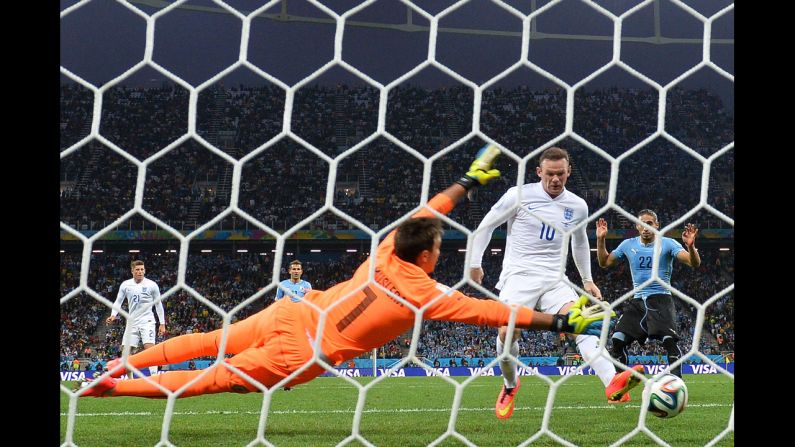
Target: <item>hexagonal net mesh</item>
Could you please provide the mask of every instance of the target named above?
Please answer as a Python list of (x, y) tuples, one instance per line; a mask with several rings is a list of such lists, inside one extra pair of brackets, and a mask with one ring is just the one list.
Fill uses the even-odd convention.
[[(62, 218), (60, 230), (82, 243), (78, 285), (60, 298), (62, 309), (99, 303), (111, 308), (110, 301), (89, 285), (91, 255), (96, 243), (130, 219), (138, 218), (168, 232), (179, 245), (175, 283), (152, 306), (182, 291), (217, 315), (224, 333), (215, 365), (241, 372), (222, 362), (227, 348), (226, 330), (246, 307), (276, 289), (288, 242), (299, 230), (323, 219), (344, 224), (367, 235), (373, 259), (380, 240), (426, 205), (437, 189), (446, 186), (466, 169), (477, 145), (493, 143), (502, 149), (504, 186), (522, 185), (530, 172), (528, 165), (545, 149), (561, 143), (577, 148), (586, 170), (601, 165), (606, 194), (590, 218), (564, 231), (563, 260), (557, 279), (582, 293), (586, 292), (565, 274), (571, 233), (596, 221), (597, 216), (611, 212), (615, 220), (638, 224), (636, 202), (619, 200), (620, 176), (643, 177), (646, 163), (685, 160), (687, 172), (702, 180), (683, 211), (654, 233), (660, 236), (683, 226), (690, 219), (707, 213), (718, 226), (733, 228), (733, 213), (711, 199), (715, 167), (733, 154), (733, 136), (709, 153), (689, 136), (666, 130), (681, 119), (682, 97), (677, 89), (690, 78), (707, 70), (718, 79), (733, 84), (734, 75), (713, 61), (713, 24), (733, 13), (733, 2), (707, 15), (682, 1), (670, 0), (670, 4), (700, 27), (700, 52), (693, 65), (662, 83), (627, 62), (621, 51), (632, 41), (624, 27), (659, 1), (640, 1), (623, 11), (614, 11), (596, 1), (576, 2), (610, 26), (612, 36), (543, 33), (537, 22), (566, 1), (550, 1), (524, 10), (512, 2), (495, 0), (486, 3), (522, 27), (511, 34), (522, 39), (517, 60), (496, 70), (470, 73), (441, 57), (446, 35), (509, 35), (501, 30), (456, 28), (455, 15), (478, 1), (451, 1), (437, 11), (422, 2), (399, 1), (408, 21), (397, 26), (363, 22), (356, 16), (377, 3), (367, 0), (344, 11), (315, 0), (307, 0), (324, 18), (291, 16), (290, 21), (311, 23), (321, 20), (334, 26), (332, 58), (290, 84), (259, 65), (250, 51), (257, 19), (277, 20), (273, 8), (287, 8), (287, 0), (265, 2), (245, 13), (225, 1), (204, 2), (176, 1), (149, 12), (147, 2), (114, 2), (146, 25), (143, 58), (111, 80), (96, 83), (62, 65), (59, 72), (86, 92), (86, 98), (70, 98), (67, 108), (82, 105), (87, 115), (83, 135), (63, 137), (70, 125), (62, 126), (62, 171), (102, 159), (109, 171), (131, 167), (124, 184), (130, 207), (122, 206), (96, 232), (86, 233)], [(274, 240), (273, 281), (230, 308), (221, 307), (187, 283), (190, 244), (200, 235), (233, 217), (242, 219)], [(156, 56), (156, 25), (177, 11), (193, 9), (223, 14), (240, 26), (240, 43), (235, 61), (201, 81), (185, 80), (190, 76), (159, 63)], [(417, 355), (427, 306), (418, 308), (375, 281), (375, 262), (370, 262), (370, 285), (381, 289), (415, 313), (409, 352), (385, 373), (365, 385), (340, 373), (319, 350), (323, 332), (315, 334), (313, 359), (269, 389), (248, 377), (247, 381), (265, 394), (256, 439), (251, 444), (271, 445), (266, 428), (272, 394), (315, 364), (359, 391), (350, 434), (337, 445), (374, 445), (359, 431), (367, 392), (394, 372), (414, 362), (455, 389), (448, 428), (428, 445), (452, 442), (477, 445), (457, 428), (462, 395), (478, 374), (460, 382), (442, 375)], [(426, 31), (428, 40), (424, 58), (390, 81), (368, 73), (346, 60), (346, 35), (355, 27)], [(223, 136), (202, 125), (206, 110), (220, 111), (229, 120), (244, 120), (243, 113), (214, 100), (220, 80), (242, 69), (270, 84), (263, 89), (279, 100), (255, 106), (274, 112), (259, 122), (245, 148), (230, 152), (222, 143)], [(502, 131), (499, 99), (500, 83), (524, 72), (558, 90), (558, 94), (538, 93), (527, 98), (559, 99), (560, 127), (541, 129), (531, 142), (525, 135), (509, 141), (497, 134)], [(636, 97), (658, 113), (639, 117), (626, 115), (625, 120), (642, 123), (646, 131), (617, 152), (609, 136), (590, 134), (589, 127), (613, 125), (597, 119), (600, 107), (609, 107), (609, 91), (599, 102), (587, 94), (587, 86), (605, 74), (619, 71), (642, 89), (634, 89)], [(179, 87), (167, 98), (143, 98), (164, 103), (170, 112), (157, 118), (167, 144), (129, 144), (124, 135), (152, 131), (135, 127), (151, 117), (135, 116), (127, 122), (112, 122), (113, 108), (133, 97), (119, 87), (125, 80), (145, 70)], [(220, 185), (228, 192), (228, 203), (204, 222), (187, 229), (175, 224), (178, 209), (161, 196), (169, 177), (189, 174), (196, 165), (204, 176), (222, 178), (221, 172), (231, 172)], [(367, 162), (384, 164), (371, 176), (373, 189), (395, 176), (410, 179), (420, 200), (403, 204), (381, 217), (358, 213), (356, 202), (339, 203), (337, 183), (344, 182), (350, 172), (367, 176)], [(444, 123), (440, 135), (419, 141), (405, 136), (412, 126), (393, 125), (391, 103), (410, 103), (415, 92), (405, 86), (420, 73), (438, 72), (459, 86), (430, 99), (446, 108), (446, 113), (425, 117), (421, 106), (411, 110), (420, 120), (435, 119)], [(610, 58), (574, 81), (531, 58), (531, 41), (537, 38), (610, 42)], [(355, 80), (360, 86), (350, 88), (357, 104), (367, 104), (355, 119), (370, 123), (356, 137), (323, 130), (322, 114), (334, 115), (339, 109), (317, 111), (317, 121), (301, 118), (312, 115), (325, 91), (314, 88), (313, 82), (330, 73)], [(291, 170), (296, 160), (316, 179), (307, 178), (300, 191), (315, 201), (308, 211), (294, 215), (257, 203), (264, 187), (256, 177)], [(733, 374), (698, 349), (709, 306), (733, 294), (733, 282), (705, 299), (696, 299), (671, 284), (662, 284), (695, 311), (694, 344), (674, 366), (695, 355), (733, 381)], [(575, 445), (550, 427), (557, 389), (568, 380), (537, 376), (551, 388), (540, 429), (521, 443), (525, 446), (544, 436), (564, 445)], [(471, 259), (473, 230), (482, 214), (455, 212), (449, 216), (439, 215), (446, 227), (467, 238), (466, 263)], [(642, 433), (661, 446), (668, 444), (645, 424), (646, 408), (642, 404), (636, 428), (616, 441), (619, 445)], [(64, 445), (74, 445), (78, 397), (62, 385), (70, 400)], [(174, 404), (185, 388), (167, 394), (160, 445), (167, 445)], [(494, 293), (461, 275), (452, 277), (453, 289), (469, 289), (496, 300)], [(654, 258), (652, 279), (609, 302), (616, 310), (644, 285), (660, 280)], [(330, 311), (356, 295), (358, 289), (325, 310), (306, 300), (320, 315), (319, 328)], [(61, 10), (62, 21), (93, 2), (85, 0)], [(463, 115), (451, 104), (462, 97), (471, 102), (472, 113)], [(713, 445), (733, 431), (733, 407), (727, 427), (709, 442)], [(80, 201), (63, 198), (61, 207), (81, 214)], [(521, 119), (538, 124), (537, 110), (523, 110)], [(484, 203), (505, 191), (489, 192), (478, 191)], [(349, 142), (328, 150), (328, 138)], [(502, 358), (520, 361), (506, 349), (490, 366)], [(646, 43), (661, 45), (667, 39), (657, 36)], [(651, 150), (664, 157), (643, 158)], [(655, 238), (655, 253), (659, 254), (661, 237)], [(603, 330), (600, 344), (605, 345), (609, 334)], [(80, 300), (88, 296), (97, 302), (87, 304)], [(131, 315), (124, 309), (117, 309), (125, 319)], [(513, 206), (520, 207), (521, 193)], [(441, 148), (428, 147), (443, 141)], [(540, 112), (552, 117), (551, 109)]]

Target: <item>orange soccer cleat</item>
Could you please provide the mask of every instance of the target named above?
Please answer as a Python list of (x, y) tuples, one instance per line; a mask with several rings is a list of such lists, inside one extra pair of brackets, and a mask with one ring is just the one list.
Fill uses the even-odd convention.
[(625, 402), (629, 401), (628, 391), (636, 386), (641, 380), (640, 378), (632, 374), (633, 370), (642, 375), (644, 373), (644, 369), (642, 365), (636, 365), (629, 369), (615, 375), (607, 387), (605, 392), (609, 403)]
[(495, 405), (495, 412), (498, 419), (506, 419), (510, 418), (514, 410), (515, 404), (515, 398), (521, 383), (519, 379), (517, 378), (516, 386), (509, 393), (505, 392), (507, 387), (503, 386)]
[(623, 394), (623, 395), (620, 399), (616, 400), (610, 400), (608, 397), (608, 403), (614, 404), (617, 403), (625, 403), (630, 401), (631, 400), (629, 392), (627, 392)]
[(87, 386), (96, 381), (89, 379), (80, 383), (79, 388), (80, 390), (79, 397), (85, 397), (89, 396), (98, 397), (104, 397), (103, 395), (108, 391), (114, 388), (117, 384), (117, 380), (109, 376), (105, 376), (104, 378), (98, 379), (100, 381), (96, 385), (90, 388)]

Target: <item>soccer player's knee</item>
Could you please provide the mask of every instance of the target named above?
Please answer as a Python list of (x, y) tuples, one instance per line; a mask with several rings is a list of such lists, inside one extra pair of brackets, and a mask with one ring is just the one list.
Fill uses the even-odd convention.
[[(215, 388), (217, 393), (218, 392), (248, 393), (256, 390), (256, 388), (246, 382), (241, 378), (228, 369), (222, 366), (218, 366), (213, 373), (213, 379), (211, 387)], [(246, 384), (241, 384), (242, 382)]]
[(676, 355), (677, 359), (680, 352), (678, 347), (674, 338), (669, 336), (665, 336), (662, 342), (663, 346), (670, 355)]

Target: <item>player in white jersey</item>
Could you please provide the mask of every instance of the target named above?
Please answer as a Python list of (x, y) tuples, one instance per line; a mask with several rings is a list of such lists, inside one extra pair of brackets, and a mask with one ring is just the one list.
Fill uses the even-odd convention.
[[(158, 285), (153, 281), (144, 277), (145, 273), (145, 266), (143, 261), (137, 260), (131, 262), (132, 279), (125, 280), (121, 285), (110, 316), (106, 319), (106, 323), (110, 324), (118, 318), (118, 309), (121, 308), (122, 303), (126, 298), (130, 317), (128, 321), (129, 331), (129, 342), (134, 351), (142, 343), (145, 350), (151, 347), (156, 343), (155, 330), (155, 319), (150, 305), (161, 295)], [(160, 323), (158, 331), (160, 336), (164, 336), (166, 332), (164, 309), (161, 301), (154, 305)], [(149, 367), (150, 375), (157, 374), (157, 366)]]
[[(549, 313), (567, 313), (579, 295), (574, 289), (558, 279), (561, 264), (566, 265), (563, 256), (564, 233), (588, 218), (588, 208), (585, 201), (564, 187), (571, 172), (570, 158), (566, 150), (556, 147), (551, 147), (542, 152), (536, 172), (541, 181), (510, 188), (495, 204), (482, 221), (473, 240), (473, 253), (470, 265), (470, 276), (478, 284), (482, 283), (484, 272), (481, 264), (483, 255), (495, 228), (507, 221), (507, 237), (501, 275), (496, 286), (500, 291), (499, 299), (508, 304), (520, 304)], [(590, 248), (584, 224), (572, 232), (571, 251), (583, 282), (583, 290), (601, 300), (601, 292), (592, 280), (591, 271)], [(616, 375), (616, 368), (605, 356), (598, 356), (598, 336), (576, 336), (578, 350), (607, 387)], [(515, 361), (508, 359), (500, 361), (504, 384), (494, 409), (499, 419), (508, 419), (513, 412), (516, 393), (520, 385), (517, 375)], [(518, 358), (520, 329), (514, 329), (510, 354)], [(502, 353), (508, 326), (502, 326), (497, 337), (497, 353)], [(515, 204), (520, 191), (522, 196), (517, 209)], [(628, 400), (628, 393), (614, 400)]]

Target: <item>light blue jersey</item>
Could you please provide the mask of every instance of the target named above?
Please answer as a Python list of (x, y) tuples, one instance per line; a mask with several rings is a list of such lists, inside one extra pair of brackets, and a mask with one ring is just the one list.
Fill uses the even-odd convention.
[[(612, 253), (618, 260), (627, 259), (629, 263), (634, 288), (651, 278), (652, 263), (654, 251), (654, 242), (647, 245), (642, 243), (639, 236), (634, 238), (624, 240)], [(658, 271), (659, 279), (670, 285), (673, 262), (679, 252), (684, 250), (683, 246), (676, 240), (666, 237), (661, 237), (661, 256)], [(635, 293), (635, 298), (644, 298), (650, 295), (661, 294), (671, 295), (670, 291), (657, 282), (654, 282)]]
[[(290, 296), (291, 302), (299, 302), (299, 299), (295, 297), (303, 298), (306, 292), (307, 292), (313, 288), (310, 283), (304, 280), (300, 280), (296, 283), (294, 283), (289, 279), (281, 281), (280, 285), (286, 288), (292, 292), (296, 297)], [(278, 287), (275, 300), (279, 300), (286, 295), (284, 291)]]

